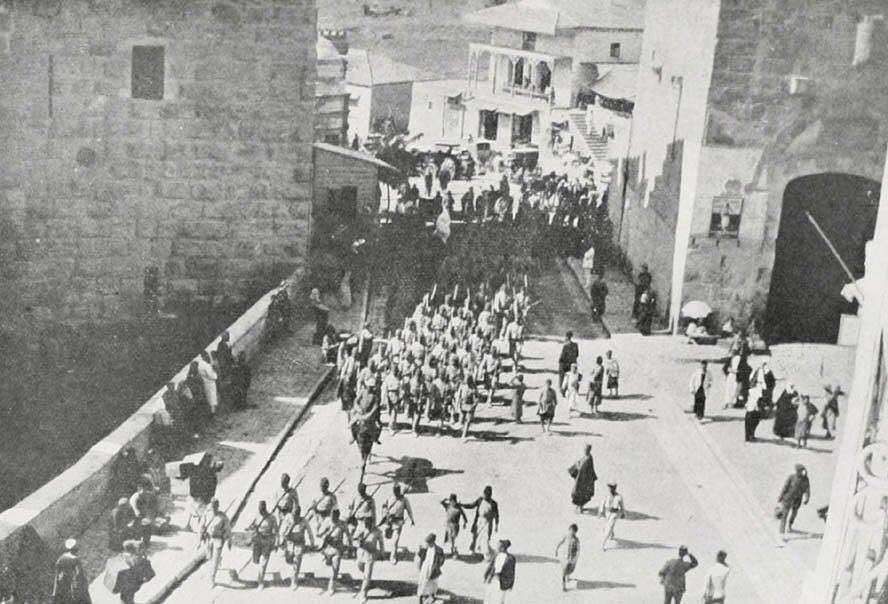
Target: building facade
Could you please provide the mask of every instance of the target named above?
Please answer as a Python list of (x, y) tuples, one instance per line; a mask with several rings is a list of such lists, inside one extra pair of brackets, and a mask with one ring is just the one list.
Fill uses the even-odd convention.
[(597, 132), (585, 110), (584, 95), (594, 90), (596, 84), (610, 69), (637, 64), (641, 52), (644, 2), (637, 0), (616, 3), (610, 0), (543, 0), (506, 4), (482, 10), (467, 16), (467, 21), (491, 28), (490, 43), (470, 45), (464, 135), (491, 142), (495, 148), (503, 149), (530, 144), (543, 148), (550, 145), (553, 134), (553, 123), (566, 124), (580, 147), (579, 151), (602, 158), (606, 155), (593, 135)]
[(238, 300), (258, 279), (270, 283), (305, 267), (311, 190), (311, 148), (314, 131), (316, 10), (313, 0), (200, 2), (112, 0), (102, 2), (49, 0), (38, 2), (2, 0), (0, 54), (0, 226), (0, 264), (3, 268), (0, 307), (3, 313), (30, 313), (42, 320), (73, 322), (118, 320), (141, 310), (145, 270), (156, 269), (163, 297), (170, 302)]
[(359, 49), (350, 49), (347, 56), (348, 70), (346, 81), (346, 88), (350, 98), (348, 135), (350, 142), (356, 137), (362, 145), (371, 133), (380, 133), (388, 126), (397, 132), (406, 132), (409, 122), (414, 82), (422, 79), (422, 74), (417, 68), (394, 61), (380, 53)]
[[(831, 0), (739, 3), (720, 0), (648, 0), (630, 145), (618, 179), (616, 203), (610, 204), (618, 244), (632, 265), (649, 264), (663, 308), (676, 327), (682, 303), (698, 298), (712, 305), (721, 320), (730, 315), (744, 324), (754, 319), (772, 340), (836, 341), (841, 313), (850, 312), (838, 293), (849, 278), (823, 238), (829, 239), (851, 272), (859, 277), (863, 268), (863, 248), (874, 227), (888, 121), (884, 22), (874, 17), (886, 8), (877, 1), (836, 2)], [(683, 16), (695, 14), (692, 24)]]

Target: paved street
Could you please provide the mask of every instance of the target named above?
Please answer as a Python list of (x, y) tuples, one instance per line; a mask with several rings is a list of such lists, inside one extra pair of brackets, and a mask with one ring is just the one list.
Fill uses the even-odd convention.
[[(814, 509), (825, 503), (833, 458), (821, 441), (812, 441), (816, 450), (802, 452), (769, 443), (745, 445), (735, 411), (701, 426), (685, 412), (690, 403), (685, 386), (694, 360), (724, 354), (718, 348), (689, 346), (681, 339), (621, 335), (608, 340), (580, 339), (581, 369), (587, 376), (596, 355), (611, 347), (622, 362), (624, 378), (620, 400), (606, 400), (600, 417), (585, 416), (568, 421), (565, 407), (560, 405), (553, 436), (542, 436), (536, 423), (534, 402), (544, 379), (552, 373), (560, 346), (555, 333), (545, 333), (528, 340), (522, 367), (529, 385), (524, 424), (512, 424), (506, 407), (483, 408), (468, 443), (455, 438), (384, 433), (365, 478), (380, 505), (395, 481), (408, 486), (418, 526), (406, 528), (402, 543), (411, 553), (429, 531), (443, 535), (443, 514), (439, 502), (453, 491), (464, 501), (479, 496), (484, 485), (492, 485), (503, 515), (500, 536), (510, 538), (519, 563), (513, 602), (653, 602), (661, 598), (656, 572), (680, 544), (687, 544), (702, 566), (688, 574), (688, 601), (699, 600), (705, 570), (714, 560), (717, 549), (726, 548), (732, 570), (728, 595), (736, 602), (790, 602), (813, 563), (823, 526)], [(340, 506), (350, 502), (360, 473), (356, 446), (347, 444), (344, 415), (328, 390), (259, 482), (237, 527), (244, 529), (260, 499), (270, 500), (282, 471), (304, 479), (299, 491), (304, 506), (317, 496), (319, 478), (328, 476), (334, 486), (342, 479)], [(617, 526), (618, 548), (602, 552), (599, 546), (603, 522), (592, 514), (575, 515), (570, 502), (567, 467), (579, 457), (586, 442), (592, 444), (600, 483), (593, 505), (598, 505), (607, 479), (619, 482), (629, 513)], [(290, 576), (281, 556), (275, 554), (268, 569), (276, 583), (261, 593), (261, 601), (351, 601), (359, 577), (353, 559), (343, 562), (343, 592), (332, 598), (320, 592), (330, 574), (317, 554), (307, 556), (302, 570), (310, 575), (295, 597), (282, 580)], [(800, 514), (796, 533), (786, 548), (777, 548), (772, 513), (777, 490), (797, 459), (809, 466), (815, 496)], [(217, 579), (224, 584), (209, 592), (206, 564), (169, 596), (167, 602), (243, 602), (255, 597), (256, 567), (249, 565), (234, 581), (224, 569)], [(441, 583), (444, 597), (454, 602), (477, 602), (483, 597), (482, 562), (465, 558), (446, 562)], [(565, 314), (559, 317), (544, 311), (532, 328), (560, 329), (583, 318), (584, 304), (558, 272), (540, 278), (535, 293), (558, 297)], [(413, 601), (417, 568), (408, 560), (397, 565), (378, 563), (371, 598), (395, 602)], [(570, 522), (578, 522), (583, 547), (573, 589), (562, 597), (554, 547)], [(240, 568), (250, 553), (237, 547), (222, 560), (225, 569)], [(720, 374), (710, 398), (720, 399)], [(469, 534), (462, 534), (459, 547), (467, 551)], [(582, 335), (595, 335), (595, 330), (574, 329)]]

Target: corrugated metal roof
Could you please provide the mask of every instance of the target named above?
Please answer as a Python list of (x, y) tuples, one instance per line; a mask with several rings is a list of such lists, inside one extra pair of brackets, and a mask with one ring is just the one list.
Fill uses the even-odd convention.
[(376, 85), (409, 82), (424, 79), (421, 70), (415, 67), (395, 61), (377, 52), (372, 52), (362, 49), (349, 49), (347, 57), (347, 74), (346, 81), (350, 84), (369, 87)]
[(520, 0), (470, 13), (465, 17), (467, 21), (481, 25), (553, 35), (560, 30), (580, 28), (631, 29), (643, 29), (645, 4), (645, 0)]

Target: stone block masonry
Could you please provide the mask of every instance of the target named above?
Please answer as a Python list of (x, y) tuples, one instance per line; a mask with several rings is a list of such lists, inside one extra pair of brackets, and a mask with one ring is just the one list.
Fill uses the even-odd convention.
[(241, 302), (248, 293), (292, 273), (300, 274), (306, 262), (311, 183), (311, 146), (314, 121), (316, 12), (314, 0), (237, 0), (198, 2), (179, 0), (39, 0), (0, 0), (0, 82), (0, 275), (0, 318), (31, 311), (38, 319), (71, 323), (115, 321), (136, 315), (142, 307), (142, 278), (146, 267), (158, 267), (167, 302)]

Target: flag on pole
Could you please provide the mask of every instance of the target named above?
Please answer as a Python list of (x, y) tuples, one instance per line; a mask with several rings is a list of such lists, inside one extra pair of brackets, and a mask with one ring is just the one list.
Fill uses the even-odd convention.
[(435, 234), (437, 235), (446, 243), (451, 233), (451, 219), (447, 208), (445, 207), (437, 218), (435, 226)]

